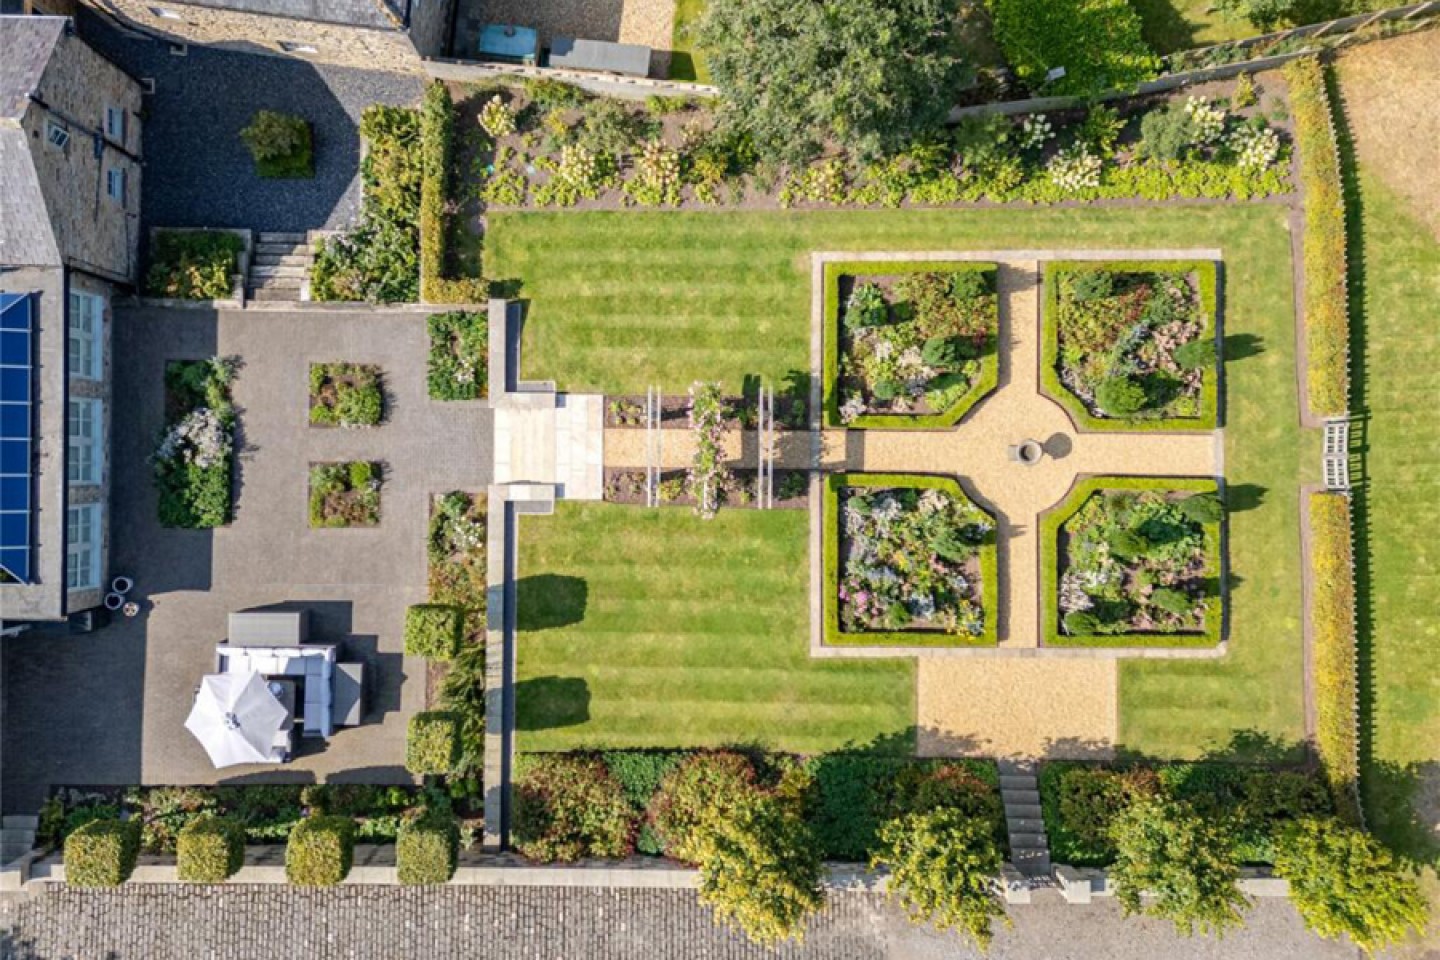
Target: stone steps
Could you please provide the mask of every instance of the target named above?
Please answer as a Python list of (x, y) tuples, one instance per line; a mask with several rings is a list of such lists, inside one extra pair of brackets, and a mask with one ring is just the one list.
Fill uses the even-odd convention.
[(1005, 813), (1010, 847), (1010, 860), (1023, 876), (1032, 879), (1049, 879), (1052, 868), (1040, 801), (1035, 765), (1031, 762), (999, 761), (1001, 795)]
[(313, 262), (313, 253), (306, 233), (261, 232), (256, 237), (247, 284), (247, 298), (255, 301), (296, 302), (304, 300), (310, 268)]
[(0, 819), (0, 865), (8, 864), (27, 853), (35, 846), (35, 834), (40, 823), (37, 815), (7, 815)]

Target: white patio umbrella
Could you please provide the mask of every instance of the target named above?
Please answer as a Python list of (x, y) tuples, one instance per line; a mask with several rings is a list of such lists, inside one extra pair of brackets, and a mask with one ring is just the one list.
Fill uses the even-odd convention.
[(256, 672), (209, 675), (204, 677), (185, 726), (200, 742), (217, 768), (246, 763), (269, 762), (272, 758), (272, 746), (287, 718), (287, 710), (270, 691), (262, 675)]

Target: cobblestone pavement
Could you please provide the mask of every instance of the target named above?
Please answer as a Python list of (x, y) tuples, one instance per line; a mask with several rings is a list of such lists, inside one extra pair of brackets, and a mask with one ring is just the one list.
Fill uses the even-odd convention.
[[(536, 887), (419, 889), (349, 887), (323, 892), (280, 887), (129, 887), (117, 892), (82, 892), (59, 888), (27, 902), (0, 906), (0, 960), (248, 960), (286, 955), (318, 960), (485, 958), (489, 960), (539, 960), (804, 958), (808, 960), (977, 960), (981, 956), (950, 935), (911, 925), (875, 894), (837, 894), (801, 944), (766, 951), (713, 924), (709, 912), (687, 891), (540, 888)], [(1285, 901), (1257, 902), (1247, 927), (1220, 940), (1177, 938), (1171, 926), (1121, 917), (1113, 905), (1065, 906), (1051, 893), (1050, 901), (1016, 909), (1014, 929), (998, 937), (989, 955), (994, 960), (1331, 960), (1357, 957), (1354, 948), (1317, 940), (1305, 932)]]

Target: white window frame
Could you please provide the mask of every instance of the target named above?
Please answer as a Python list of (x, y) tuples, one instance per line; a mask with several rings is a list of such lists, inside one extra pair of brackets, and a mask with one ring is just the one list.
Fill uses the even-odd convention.
[(67, 511), (66, 566), (66, 581), (68, 591), (92, 590), (100, 587), (101, 561), (100, 556), (102, 536), (101, 521), (101, 505), (97, 503), (70, 506)]
[(67, 128), (54, 120), (48, 119), (45, 122), (45, 135), (46, 145), (53, 149), (64, 151), (68, 144), (71, 136)]
[[(128, 178), (124, 168), (111, 166), (106, 169), (106, 193), (111, 200), (123, 206), (125, 204)], [(118, 194), (116, 186), (118, 182)]]
[(111, 106), (107, 105), (105, 109), (104, 125), (106, 136), (113, 141), (122, 145), (125, 143), (128, 123), (127, 112), (123, 107)]
[(102, 482), (104, 463), (104, 447), (103, 443), (104, 417), (103, 403), (99, 398), (73, 397), (69, 399), (67, 427), (67, 480), (70, 486), (97, 485)]
[(71, 376), (98, 382), (103, 376), (103, 357), (105, 298), (97, 294), (81, 291), (71, 290), (69, 301), (69, 362), (68, 369)]

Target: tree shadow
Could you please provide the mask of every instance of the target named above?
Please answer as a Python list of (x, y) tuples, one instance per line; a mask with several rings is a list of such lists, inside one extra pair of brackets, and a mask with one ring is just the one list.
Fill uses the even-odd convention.
[(1069, 435), (1062, 432), (1056, 432), (1040, 444), (1045, 454), (1055, 460), (1061, 460), (1068, 456), (1073, 448), (1073, 442)]
[(1226, 363), (1252, 358), (1265, 352), (1264, 339), (1261, 335), (1247, 333), (1227, 334), (1223, 339), (1223, 358)]
[(1225, 486), (1225, 500), (1227, 512), (1236, 513), (1254, 510), (1262, 506), (1268, 492), (1268, 488), (1257, 484), (1236, 484)]
[(516, 729), (520, 731), (534, 731), (574, 726), (588, 722), (590, 718), (590, 693), (587, 682), (583, 678), (573, 677), (543, 676), (515, 683)]
[(518, 579), (515, 585), (516, 628), (520, 631), (538, 631), (574, 625), (583, 621), (588, 602), (588, 582), (582, 578), (552, 574), (541, 574)]
[(1183, 17), (1172, 0), (1133, 0), (1132, 5), (1142, 20), (1142, 35), (1148, 45), (1161, 55), (1195, 47), (1195, 26)]
[(1435, 831), (1440, 812), (1440, 762), (1401, 764), (1372, 760), (1363, 769), (1362, 784), (1365, 812), (1372, 830), (1403, 859), (1412, 866), (1435, 866), (1440, 860), (1440, 839)]

